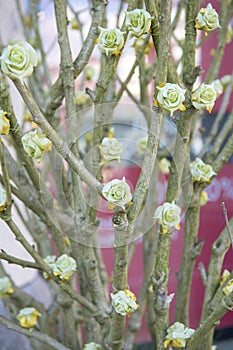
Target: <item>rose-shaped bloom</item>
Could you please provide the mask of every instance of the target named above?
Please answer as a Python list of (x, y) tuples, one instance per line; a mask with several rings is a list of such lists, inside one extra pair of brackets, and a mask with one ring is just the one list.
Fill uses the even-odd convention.
[(230, 279), (223, 289), (222, 288), (223, 293), (227, 296), (232, 292), (233, 292), (233, 279)]
[(145, 48), (145, 44), (146, 36), (144, 35), (137, 38), (136, 36), (134, 39), (134, 41), (132, 45), (137, 53), (141, 53), (144, 46), (144, 54), (149, 55), (151, 49), (153, 45), (151, 41), (149, 41)]
[(102, 141), (100, 148), (101, 153), (103, 162), (107, 161), (116, 160), (114, 159), (120, 160), (120, 156), (122, 151), (122, 144), (115, 138), (111, 138), (105, 137)]
[(10, 123), (8, 117), (7, 119), (7, 115), (8, 113), (2, 110), (0, 110), (0, 135), (8, 135), (10, 128)]
[(123, 180), (115, 179), (109, 182), (103, 187), (102, 192), (103, 196), (105, 197), (109, 204), (109, 207), (112, 209), (117, 206), (118, 206), (124, 209), (126, 204), (131, 202), (132, 196), (131, 191), (130, 193), (130, 188), (126, 181), (124, 176), (122, 179)]
[(14, 292), (14, 289), (12, 288), (12, 284), (9, 278), (7, 277), (4, 277), (0, 278), (0, 297), (7, 297)]
[[(54, 255), (51, 255), (47, 256), (47, 257), (43, 259), (46, 264), (48, 264), (52, 271), (54, 271), (54, 270), (56, 267), (56, 256)], [(49, 277), (47, 273), (45, 272), (43, 272), (43, 276), (45, 279), (49, 279)]]
[(192, 103), (195, 108), (199, 110), (202, 110), (207, 109), (210, 114), (215, 103), (217, 96), (217, 94), (215, 88), (212, 84), (208, 84), (202, 83), (192, 94)]
[(157, 100), (154, 105), (158, 105), (162, 108), (170, 112), (172, 117), (174, 111), (175, 111), (179, 109), (181, 110), (185, 110), (186, 109), (182, 102), (184, 102), (185, 98), (185, 94), (186, 90), (181, 88), (180, 86), (176, 84), (167, 83), (165, 84), (160, 84), (157, 88), (159, 91), (157, 96)]
[(148, 137), (142, 137), (144, 138), (140, 138), (137, 142), (137, 148), (136, 152), (139, 154), (145, 154), (146, 149), (147, 147)]
[(36, 162), (40, 162), (42, 157), (42, 154), (51, 150), (52, 148), (52, 144), (50, 140), (43, 134), (39, 133), (36, 131), (30, 131), (23, 136), (22, 139), (23, 146), (26, 153), (33, 158)]
[(169, 344), (173, 347), (176, 348), (183, 348), (185, 347), (188, 340), (192, 335), (195, 331), (195, 330), (184, 326), (183, 324), (179, 322), (175, 322), (174, 324), (167, 329), (167, 334), (164, 343), (164, 347), (165, 349), (168, 348)]
[(122, 290), (115, 293), (111, 293), (112, 303), (113, 308), (115, 309), (116, 313), (123, 315), (121, 316), (126, 316), (126, 315), (130, 316), (130, 314), (137, 310), (137, 309), (139, 306), (136, 302), (136, 296), (131, 291), (127, 290)]
[(101, 345), (98, 344), (94, 342), (92, 342), (85, 344), (85, 345), (83, 350), (99, 350), (101, 349)]
[(173, 203), (165, 202), (164, 204), (160, 206), (156, 209), (154, 217), (158, 223), (162, 226), (162, 229), (163, 233), (170, 232), (175, 228), (180, 230), (180, 215), (181, 211), (180, 207)]
[(150, 13), (143, 9), (135, 9), (135, 10), (127, 12), (126, 11), (126, 15), (125, 24), (129, 31), (131, 35), (131, 37), (134, 36), (139, 37), (149, 31), (153, 17), (150, 16)]
[(6, 192), (1, 186), (0, 188), (0, 212), (4, 210), (6, 207)]
[(53, 273), (54, 275), (59, 277), (60, 279), (64, 281), (69, 279), (76, 270), (77, 269), (77, 265), (75, 260), (71, 257), (70, 257), (66, 254), (64, 254), (57, 258), (55, 265), (50, 265), (53, 271)]
[(162, 158), (159, 162), (159, 169), (162, 173), (166, 175), (170, 173), (170, 169), (171, 163), (167, 158)]
[(218, 14), (215, 10), (210, 3), (209, 3), (206, 8), (201, 8), (196, 19), (196, 23), (195, 27), (206, 32), (209, 32), (221, 27), (219, 23), (219, 19)]
[(213, 176), (217, 175), (216, 174), (213, 170), (212, 166), (208, 164), (205, 164), (200, 158), (196, 158), (190, 165), (190, 170), (194, 181), (200, 182), (210, 182)]
[(42, 316), (41, 315), (38, 310), (33, 307), (28, 307), (21, 309), (16, 317), (22, 327), (27, 328), (33, 328), (37, 323), (38, 317)]
[(15, 79), (21, 79), (26, 78), (32, 75), (33, 71), (33, 67), (37, 65), (38, 61), (37, 54), (33, 47), (28, 43), (24, 41), (20, 41), (8, 46), (2, 51), (1, 60), (1, 68), (4, 73), (9, 77), (14, 80)]
[(203, 206), (207, 204), (209, 198), (208, 197), (208, 193), (206, 191), (202, 191), (201, 194), (200, 201), (200, 205)]
[(217, 79), (213, 81), (212, 84), (216, 92), (217, 97), (219, 97), (223, 92), (223, 86), (220, 80), (221, 79)]
[(99, 50), (107, 55), (109, 54), (113, 54), (118, 55), (124, 44), (124, 35), (123, 37), (124, 32), (122, 32), (118, 29), (117, 28), (113, 29), (108, 29), (99, 27), (100, 31), (100, 33), (98, 39), (98, 46)]

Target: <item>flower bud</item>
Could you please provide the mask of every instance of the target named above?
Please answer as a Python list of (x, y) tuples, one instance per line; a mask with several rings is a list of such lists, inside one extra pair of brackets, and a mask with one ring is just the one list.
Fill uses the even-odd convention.
[(118, 55), (124, 44), (124, 35), (123, 37), (124, 32), (122, 32), (118, 29), (117, 28), (113, 29), (108, 29), (99, 27), (100, 31), (100, 33), (98, 39), (98, 46), (99, 50), (107, 55), (112, 54)]
[(2, 110), (0, 110), (0, 135), (8, 135), (10, 128), (10, 122), (8, 118), (7, 119), (7, 115), (8, 113)]
[(115, 138), (111, 138), (105, 137), (102, 141), (100, 148), (101, 154), (104, 162), (114, 160), (120, 160), (120, 156), (122, 151), (122, 144)]
[(7, 276), (5, 277), (0, 278), (0, 297), (10, 297), (8, 296), (14, 292), (14, 290), (12, 287), (12, 284), (9, 278)]
[(22, 309), (21, 309), (16, 317), (22, 327), (27, 328), (32, 328), (37, 324), (37, 320), (41, 315), (38, 310), (33, 307), (27, 307)]
[(164, 349), (168, 348), (169, 345), (173, 347), (174, 348), (185, 348), (188, 340), (192, 335), (195, 331), (195, 330), (184, 326), (183, 324), (179, 322), (175, 322), (174, 324), (167, 329), (167, 334), (165, 338), (164, 345)]
[(162, 232), (164, 233), (171, 232), (174, 228), (179, 229), (180, 229), (180, 217), (181, 209), (177, 205), (173, 203), (165, 202), (165, 203), (157, 208), (155, 212), (154, 217), (158, 223), (162, 226)]
[(159, 169), (162, 173), (166, 175), (170, 173), (170, 169), (171, 163), (167, 158), (162, 158), (159, 162)]
[(210, 182), (213, 176), (217, 175), (213, 170), (212, 166), (208, 164), (205, 164), (200, 158), (196, 158), (190, 165), (190, 170), (194, 181), (202, 183), (203, 182)]
[[(54, 255), (50, 255), (48, 256), (47, 257), (43, 259), (46, 264), (49, 265), (50, 268), (53, 272), (56, 266), (56, 256)], [(49, 275), (45, 272), (43, 272), (43, 276), (45, 279), (49, 279)]]
[(26, 78), (32, 75), (33, 71), (33, 67), (35, 67), (38, 63), (37, 53), (32, 46), (28, 43), (24, 41), (20, 41), (8, 46), (2, 51), (1, 60), (1, 68), (3, 72), (9, 77), (14, 80), (15, 79), (21, 79)]
[(137, 148), (136, 153), (141, 154), (145, 154), (145, 152), (147, 147), (148, 137), (146, 136), (147, 137), (140, 138), (137, 142)]
[(37, 162), (41, 162), (42, 154), (46, 152), (51, 151), (52, 147), (52, 144), (50, 140), (43, 134), (39, 133), (35, 130), (36, 131), (31, 131), (27, 133), (22, 137), (22, 141), (25, 152), (30, 156)]
[(6, 207), (6, 192), (1, 186), (0, 188), (0, 212), (2, 212)]
[(95, 72), (94, 68), (91, 66), (87, 66), (85, 69), (85, 76), (86, 80), (92, 81), (91, 80), (93, 79)]
[(112, 305), (114, 309), (116, 312), (117, 313), (123, 316), (127, 316), (126, 315), (130, 316), (131, 314), (132, 313), (137, 310), (139, 306), (136, 302), (136, 296), (130, 291), (126, 289), (127, 290), (122, 290), (115, 293), (111, 293), (112, 303)]
[(214, 86), (215, 85), (202, 83), (192, 94), (192, 103), (195, 108), (199, 110), (203, 110), (207, 109), (210, 114), (217, 98), (217, 94)]
[(207, 204), (208, 202), (208, 193), (206, 191), (202, 191), (201, 194), (200, 201), (200, 205), (203, 206)]
[(78, 22), (76, 18), (73, 18), (70, 22), (71, 28), (74, 30), (79, 30), (79, 26)]
[(139, 37), (149, 31), (153, 17), (150, 16), (150, 13), (143, 9), (135, 9), (135, 10), (127, 12), (126, 11), (126, 15), (125, 24), (129, 31), (131, 35), (131, 37), (134, 36)]
[(159, 91), (157, 97), (157, 101), (155, 101), (155, 105), (159, 105), (162, 108), (170, 112), (172, 117), (174, 111), (175, 111), (179, 109), (181, 110), (185, 110), (186, 109), (184, 105), (182, 103), (184, 102), (185, 98), (185, 94), (186, 90), (181, 88), (180, 86), (176, 84), (167, 83), (165, 84), (160, 84), (157, 88)]
[(209, 3), (206, 8), (201, 8), (196, 19), (196, 23), (195, 27), (206, 32), (210, 32), (218, 28), (222, 28), (221, 27), (219, 23), (219, 18), (218, 14), (211, 4)]
[(131, 202), (132, 196), (131, 194), (129, 185), (128, 185), (125, 180), (125, 176), (121, 179), (123, 180), (115, 179), (109, 182), (103, 187), (102, 192), (103, 196), (105, 197), (109, 204), (109, 207), (112, 209), (117, 206), (121, 207), (121, 208), (125, 209), (125, 205)]
[(79, 106), (85, 104), (85, 103), (87, 100), (87, 95), (82, 91), (77, 91), (75, 94), (75, 102), (77, 106)]

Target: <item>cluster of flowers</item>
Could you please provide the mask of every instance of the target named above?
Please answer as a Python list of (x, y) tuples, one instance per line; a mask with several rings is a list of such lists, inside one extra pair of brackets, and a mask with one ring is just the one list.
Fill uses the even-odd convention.
[[(54, 276), (60, 277), (59, 278), (63, 281), (69, 280), (75, 271), (76, 271), (77, 267), (76, 261), (71, 257), (66, 254), (64, 254), (57, 258), (55, 255), (47, 256), (44, 260), (48, 265), (52, 271)], [(49, 279), (49, 278), (48, 274), (44, 271), (43, 276), (45, 279)]]

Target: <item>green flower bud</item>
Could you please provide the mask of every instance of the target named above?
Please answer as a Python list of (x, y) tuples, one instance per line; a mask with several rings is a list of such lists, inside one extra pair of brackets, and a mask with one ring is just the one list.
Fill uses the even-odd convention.
[(162, 229), (163, 233), (170, 232), (175, 228), (180, 230), (180, 217), (181, 209), (177, 205), (173, 203), (165, 202), (165, 203), (157, 208), (155, 212), (154, 217), (158, 223), (162, 226)]
[(14, 80), (15, 79), (21, 79), (26, 78), (32, 75), (33, 71), (33, 67), (37, 65), (38, 61), (36, 52), (32, 46), (28, 43), (24, 41), (20, 41), (8, 46), (2, 51), (1, 60), (1, 68), (3, 72), (9, 77)]
[(100, 31), (100, 33), (98, 39), (98, 46), (99, 50), (107, 55), (112, 54), (118, 55), (124, 44), (124, 35), (123, 37), (124, 32), (122, 32), (118, 29), (108, 29), (99, 27)]
[(210, 84), (206, 84), (202, 83), (192, 94), (192, 103), (195, 108), (199, 110), (202, 110), (207, 109), (209, 113), (211, 113), (217, 97), (217, 94), (214, 85)]
[(217, 175), (213, 170), (212, 166), (208, 164), (205, 164), (200, 158), (196, 158), (190, 165), (190, 170), (194, 181), (200, 182), (210, 182), (213, 176)]
[(0, 135), (8, 135), (10, 128), (10, 122), (8, 118), (7, 117), (7, 112), (6, 112), (2, 110), (0, 110)]
[(167, 83), (165, 84), (160, 84), (157, 88), (159, 91), (157, 97), (157, 101), (155, 101), (155, 105), (159, 105), (162, 108), (170, 112), (172, 117), (174, 111), (175, 111), (179, 109), (181, 110), (185, 110), (186, 109), (183, 103), (185, 99), (185, 94), (186, 90), (181, 88), (180, 86), (176, 84)]
[(23, 136), (22, 139), (23, 146), (26, 153), (33, 158), (36, 162), (40, 162), (42, 157), (42, 154), (51, 150), (52, 148), (52, 144), (50, 140), (43, 134), (39, 133), (36, 131), (30, 131)]
[(109, 182), (103, 187), (102, 192), (103, 196), (105, 197), (109, 204), (109, 207), (112, 209), (117, 206), (118, 206), (124, 209), (126, 204), (130, 203), (132, 198), (129, 185), (126, 182), (124, 177), (121, 179), (123, 180), (115, 179)]
[(139, 37), (149, 31), (151, 24), (151, 20), (153, 19), (147, 11), (143, 9), (135, 9), (135, 10), (127, 12), (126, 11), (126, 15), (125, 24), (129, 31), (131, 35), (131, 37), (134, 36)]
[(218, 14), (211, 4), (209, 3), (206, 8), (201, 8), (196, 19), (196, 23), (195, 27), (206, 32), (209, 32), (221, 27), (219, 23), (219, 18)]
[(9, 278), (7, 276), (5, 277), (0, 278), (0, 297), (7, 297), (14, 292), (14, 289), (12, 288), (12, 284)]
[(137, 310), (139, 306), (136, 302), (136, 296), (130, 291), (126, 289), (127, 290), (123, 290), (116, 292), (118, 293), (111, 293), (112, 303), (112, 305), (114, 309), (116, 312), (117, 313), (123, 316), (127, 316), (126, 315), (130, 316), (131, 314), (132, 313)]
[(33, 307), (28, 307), (21, 309), (16, 317), (22, 327), (27, 328), (33, 328), (37, 323), (38, 317), (42, 316), (41, 315), (38, 310)]
[(120, 156), (122, 151), (122, 144), (115, 138), (111, 138), (105, 137), (102, 141), (100, 148), (102, 158), (104, 162), (114, 160), (120, 160)]
[(188, 340), (192, 335), (195, 331), (195, 330), (184, 326), (183, 324), (179, 322), (175, 322), (174, 324), (167, 329), (167, 334), (164, 343), (164, 348), (166, 349), (170, 345), (174, 348), (185, 348)]

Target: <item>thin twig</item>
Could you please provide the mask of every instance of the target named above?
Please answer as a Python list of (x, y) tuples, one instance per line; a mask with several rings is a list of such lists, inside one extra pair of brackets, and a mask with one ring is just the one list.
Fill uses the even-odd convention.
[(224, 218), (226, 223), (227, 231), (229, 235), (231, 241), (232, 247), (233, 250), (233, 236), (229, 222), (227, 214), (227, 210), (224, 202), (222, 202), (221, 205), (223, 209)]

